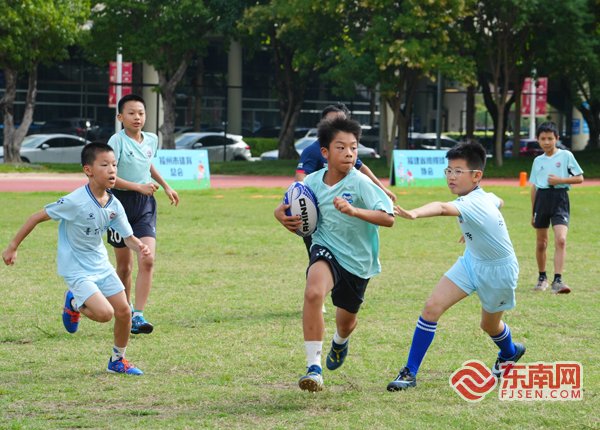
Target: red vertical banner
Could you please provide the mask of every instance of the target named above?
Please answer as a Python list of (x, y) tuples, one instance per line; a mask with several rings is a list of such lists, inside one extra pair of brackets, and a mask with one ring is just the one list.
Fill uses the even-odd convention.
[[(132, 84), (132, 62), (123, 62), (122, 67), (121, 80), (122, 84)], [(116, 108), (118, 100), (117, 99), (117, 86), (113, 85), (109, 85), (109, 102), (108, 106), (111, 108)], [(117, 83), (117, 62), (110, 62), (109, 67), (109, 83)], [(128, 85), (122, 85), (122, 92), (121, 97), (132, 93), (132, 87)]]
[(536, 105), (535, 112), (536, 116), (547, 116), (546, 106), (547, 102), (548, 78), (539, 78), (536, 82)]
[[(535, 82), (536, 99), (535, 110), (535, 116), (544, 116), (547, 114), (546, 109), (547, 100), (548, 78), (538, 78)], [(522, 103), (521, 112), (522, 116), (529, 116), (531, 113), (531, 78), (526, 78), (522, 90)]]

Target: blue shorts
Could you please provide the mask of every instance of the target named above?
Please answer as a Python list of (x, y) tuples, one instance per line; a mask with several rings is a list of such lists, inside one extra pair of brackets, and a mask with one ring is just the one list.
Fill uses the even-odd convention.
[[(157, 210), (156, 199), (152, 196), (148, 196), (135, 191), (119, 190), (114, 189), (111, 193), (120, 201), (124, 208), (129, 222), (133, 230), (133, 235), (138, 238), (149, 237), (156, 238)], [(115, 248), (122, 248), (126, 247), (123, 239), (114, 229), (110, 228), (107, 233), (107, 242)]]
[(98, 292), (102, 293), (104, 297), (109, 297), (119, 293), (125, 289), (123, 284), (114, 270), (110, 270), (100, 274), (91, 275), (83, 277), (63, 277), (68, 287), (72, 292), (78, 307), (81, 307), (89, 297)]
[(515, 293), (519, 272), (518, 262), (515, 256), (497, 260), (477, 260), (466, 250), (452, 268), (444, 274), (461, 289), (469, 295), (476, 291), (484, 309), (490, 313), (494, 313), (511, 309), (516, 306)]

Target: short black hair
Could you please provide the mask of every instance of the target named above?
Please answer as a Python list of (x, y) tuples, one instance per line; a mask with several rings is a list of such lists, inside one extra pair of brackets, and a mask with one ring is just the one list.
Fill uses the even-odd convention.
[(357, 142), (359, 141), (361, 135), (362, 129), (360, 125), (357, 121), (344, 117), (338, 117), (333, 119), (323, 119), (317, 126), (317, 135), (320, 147), (329, 149), (330, 143), (332, 142), (339, 132), (345, 132), (353, 134), (356, 138)]
[(145, 110), (146, 106), (144, 99), (140, 96), (135, 94), (128, 94), (120, 99), (118, 103), (118, 111), (121, 115), (123, 112), (124, 106), (126, 102), (132, 101), (141, 102), (144, 106)]
[(350, 112), (346, 106), (342, 103), (338, 103), (336, 104), (330, 105), (325, 108), (322, 112), (321, 119), (324, 119), (327, 115), (328, 113), (333, 112), (340, 112), (344, 113), (346, 117), (350, 118)]
[(82, 166), (93, 165), (99, 153), (114, 152), (113, 148), (109, 145), (105, 143), (96, 141), (89, 144), (84, 147), (81, 153), (81, 162)]
[(536, 138), (538, 138), (541, 133), (544, 132), (552, 132), (558, 139), (559, 135), (559, 131), (557, 125), (552, 122), (544, 122), (539, 125), (536, 130)]
[(485, 149), (481, 144), (481, 143), (474, 139), (467, 139), (459, 143), (447, 152), (446, 157), (448, 160), (461, 159), (465, 160), (470, 170), (479, 170), (483, 172), (486, 164), (486, 153)]

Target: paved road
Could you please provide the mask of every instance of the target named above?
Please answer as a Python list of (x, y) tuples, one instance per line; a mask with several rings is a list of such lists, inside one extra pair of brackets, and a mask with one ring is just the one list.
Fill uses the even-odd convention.
[[(79, 174), (11, 173), (9, 174), (0, 174), (0, 192), (23, 192), (46, 191), (56, 191), (71, 192), (84, 185), (88, 182), (84, 173)], [(287, 188), (292, 181), (294, 177), (250, 176), (224, 175), (211, 175), (211, 187), (224, 189), (249, 187), (273, 188), (278, 187)], [(519, 179), (488, 179), (484, 178), (481, 185), (519, 186)], [(584, 184), (575, 186), (585, 186), (600, 185), (600, 179), (586, 179)], [(389, 182), (389, 178), (381, 178), (381, 182), (386, 186)]]

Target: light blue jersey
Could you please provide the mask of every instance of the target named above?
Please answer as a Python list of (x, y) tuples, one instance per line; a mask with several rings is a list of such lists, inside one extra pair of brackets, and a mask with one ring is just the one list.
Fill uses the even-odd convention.
[[(571, 176), (575, 176), (583, 174), (582, 170), (575, 159), (573, 155), (570, 151), (559, 149), (555, 154), (550, 157), (543, 154), (535, 158), (532, 168), (529, 181), (531, 184), (535, 185), (537, 189), (546, 189), (551, 188), (548, 182), (548, 175), (552, 174), (559, 177), (566, 178)], [(556, 189), (564, 188), (570, 190), (571, 184), (557, 184), (552, 187)]]
[(124, 130), (122, 130), (110, 138), (108, 144), (113, 148), (118, 166), (118, 177), (127, 181), (142, 184), (150, 183), (150, 169), (152, 162), (152, 158), (156, 157), (158, 146), (158, 139), (156, 135), (151, 133), (142, 132), (143, 139), (142, 143), (138, 143), (127, 135)]
[(365, 175), (353, 168), (344, 179), (332, 187), (327, 186), (323, 181), (324, 174), (329, 170), (325, 168), (307, 176), (303, 181), (313, 192), (316, 196), (320, 213), (316, 231), (312, 236), (312, 243), (327, 247), (332, 253), (343, 268), (354, 275), (367, 280), (381, 272), (381, 267), (378, 256), (379, 252), (379, 240), (378, 231), (379, 227), (370, 223), (342, 213), (334, 207), (333, 201), (336, 196), (346, 199), (355, 207), (370, 210), (379, 210), (393, 215), (392, 203), (388, 196)]
[(103, 243), (102, 237), (109, 227), (115, 229), (123, 238), (131, 236), (133, 232), (121, 203), (110, 194), (110, 199), (103, 208), (90, 191), (88, 184), (53, 203), (46, 206), (46, 211), (52, 220), (59, 221), (59, 230), (57, 260), (58, 274), (63, 277), (73, 278), (104, 273), (109, 270), (114, 270), (108, 258), (107, 251)]
[(500, 201), (493, 193), (486, 193), (478, 186), (470, 193), (451, 202), (459, 211), (458, 221), (465, 240), (467, 249), (473, 257), (479, 260), (498, 260), (507, 258), (515, 255), (504, 219), (499, 209)]

